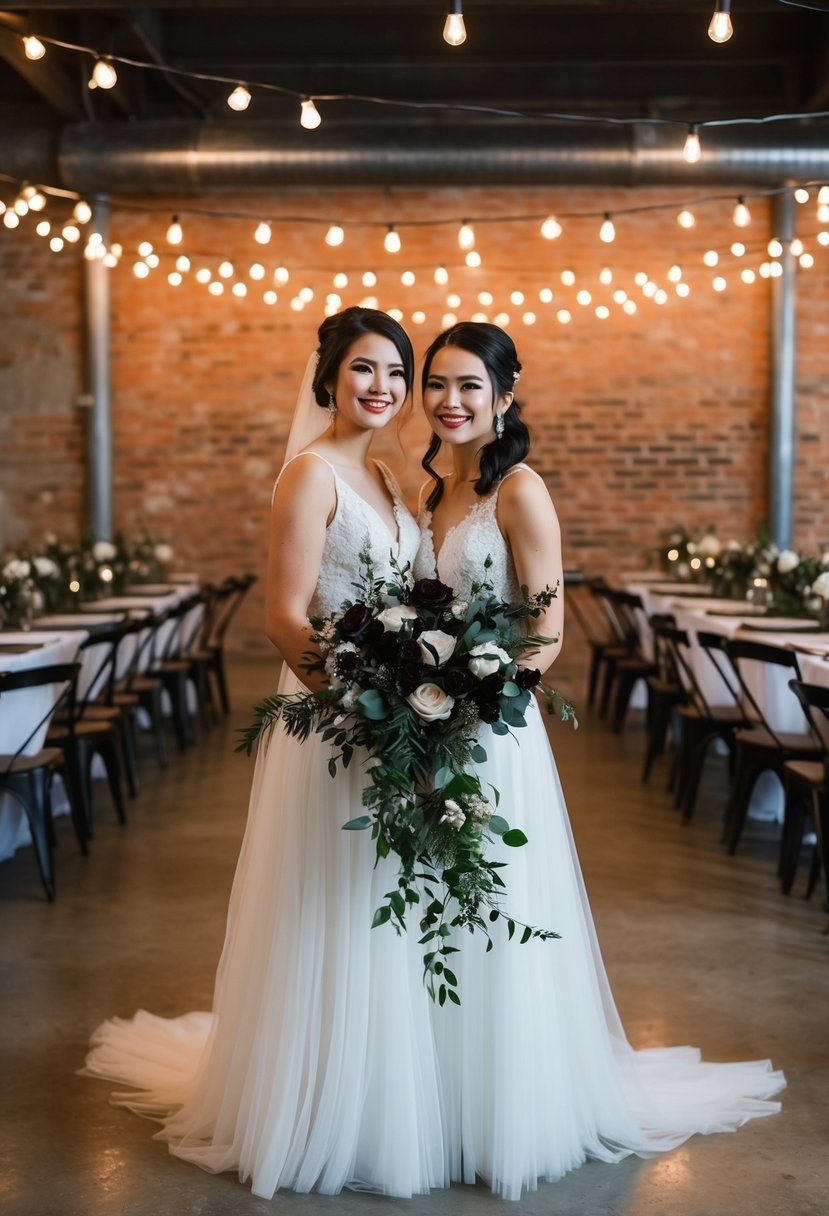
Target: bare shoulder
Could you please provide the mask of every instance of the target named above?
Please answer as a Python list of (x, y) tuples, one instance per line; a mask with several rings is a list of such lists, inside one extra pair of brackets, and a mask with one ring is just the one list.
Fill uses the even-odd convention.
[(548, 525), (557, 521), (555, 509), (547, 487), (542, 477), (528, 466), (521, 465), (508, 474), (502, 481), (499, 492), (498, 513), (504, 523), (531, 523)]
[(281, 504), (293, 499), (315, 499), (318, 503), (334, 497), (334, 476), (332, 468), (327, 459), (312, 451), (305, 451), (295, 457), (284, 466), (277, 483), (274, 500)]

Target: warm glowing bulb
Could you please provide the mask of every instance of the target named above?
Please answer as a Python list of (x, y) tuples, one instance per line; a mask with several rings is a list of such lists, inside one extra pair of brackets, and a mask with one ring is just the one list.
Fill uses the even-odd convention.
[(714, 278), (712, 285), (714, 290), (718, 292), (722, 292), (726, 289), (727, 285), (725, 278), (721, 276), (718, 276)]
[(561, 235), (563, 230), (561, 225), (557, 220), (555, 216), (551, 214), (545, 220), (541, 226), (541, 235), (548, 240), (552, 240), (557, 238)]
[(817, 242), (823, 246), (829, 245), (829, 231), (822, 231), (817, 234)]
[(215, 280), (209, 283), (208, 289), (209, 293), (217, 297), (223, 294), (224, 290), (224, 284), (217, 280)]
[(767, 250), (770, 256), (775, 258), (781, 256), (783, 252), (783, 247), (781, 242), (776, 238), (774, 238), (768, 242)]
[(820, 204), (829, 203), (829, 185), (824, 185), (818, 190), (817, 201)]
[(310, 303), (314, 298), (314, 290), (309, 286), (303, 286), (298, 293), (299, 298), (305, 303)]
[(452, 293), (447, 297), (446, 302), (447, 306), (452, 309), (460, 308), (462, 301), (461, 297), (457, 293)]
[(387, 252), (392, 253), (399, 253), (401, 246), (401, 240), (399, 235), (395, 230), (394, 226), (390, 226), (384, 238), (384, 247)]
[(405, 286), (413, 286), (416, 281), (416, 277), (414, 273), (410, 271), (405, 271), (401, 276), (401, 283)]
[(756, 279), (756, 275), (753, 269), (746, 267), (741, 272), (741, 279), (743, 283), (748, 284), (754, 283)]
[(371, 271), (366, 271), (362, 277), (362, 284), (366, 287), (372, 287), (376, 285), (377, 279), (376, 274)]
[(30, 186), (26, 188), (29, 193), (27, 195), (27, 200), (30, 210), (36, 212), (42, 211), (45, 207), (47, 201), (45, 195), (35, 188)]
[(223, 278), (228, 278), (232, 277), (234, 270), (232, 263), (226, 260), (221, 263), (218, 268), (218, 274)]
[(680, 281), (682, 277), (682, 271), (680, 265), (672, 265), (668, 271), (667, 276), (670, 282), (676, 283)]
[(599, 235), (600, 239), (605, 243), (612, 243), (615, 239), (615, 227), (609, 213), (605, 213), (604, 219), (600, 228)]
[(29, 204), (26, 198), (21, 195), (14, 201), (13, 208), (19, 217), (22, 217), (28, 214), (29, 210)]
[(799, 257), (803, 252), (804, 247), (801, 238), (793, 238), (790, 243), (790, 251), (793, 256)]
[(329, 293), (326, 297), (326, 304), (332, 306), (335, 312), (342, 306), (342, 299), (340, 295), (336, 293)]
[(695, 224), (695, 218), (692, 212), (688, 209), (684, 209), (677, 215), (677, 221), (680, 226), (687, 229), (692, 228)]
[[(487, 291), (482, 291), (478, 293), (477, 299), (480, 304), (485, 307), (491, 307), (494, 301), (494, 298), (491, 292)], [(523, 302), (523, 296), (521, 296), (521, 300), (517, 302)], [(516, 295), (521, 293), (512, 293)]]
[(690, 164), (696, 163), (700, 160), (701, 154), (701, 148), (698, 127), (694, 125), (690, 127), (685, 142), (683, 149), (683, 157), (686, 162)]
[(43, 237), (48, 236), (51, 230), (51, 226), (49, 220), (42, 220), (37, 224), (36, 229), (37, 234)]
[(283, 266), (278, 266), (274, 272), (274, 280), (278, 283), (284, 285), (289, 281), (290, 275), (288, 269)]
[(167, 277), (168, 283), (172, 286), (179, 286), (182, 282), (182, 276), (180, 272), (176, 271), (171, 271)]
[(571, 270), (565, 270), (561, 272), (560, 278), (563, 286), (573, 286), (576, 280), (575, 273)]
[(473, 268), (477, 268), (481, 266), (482, 259), (480, 253), (475, 250), (470, 250), (465, 257), (465, 262), (468, 267)]
[(443, 32), (444, 41), (451, 46), (455, 47), (464, 43), (467, 37), (461, 4), (460, 0), (454, 0), (451, 11), (446, 16)]
[(103, 264), (109, 268), (113, 268), (118, 265), (118, 257), (110, 251), (103, 256)]
[(80, 238), (80, 231), (78, 227), (72, 224), (66, 224), (62, 230), (62, 235), (65, 240), (71, 243), (76, 243)]
[(807, 252), (804, 252), (799, 255), (799, 264), (804, 269), (810, 269), (814, 264), (814, 259), (813, 255)]
[(589, 305), (592, 301), (591, 293), (584, 288), (577, 293), (576, 299), (579, 304), (585, 307)]
[(613, 295), (614, 302), (620, 305), (624, 304), (625, 300), (628, 298), (626, 292), (622, 289), (617, 289)]
[(145, 257), (149, 254), (153, 252), (153, 247), (151, 243), (147, 241), (142, 241), (138, 247), (138, 252), (141, 257)]
[(717, 265), (719, 260), (719, 254), (714, 250), (708, 250), (703, 256), (704, 264), (709, 267), (713, 267)]
[(201, 267), (196, 273), (195, 277), (197, 282), (201, 284), (209, 283), (212, 277), (210, 269), (206, 267)]
[(473, 249), (475, 242), (475, 235), (473, 227), (467, 221), (463, 221), (458, 234), (458, 243), (460, 248), (466, 250)]
[(446, 312), (441, 319), (441, 325), (442, 329), (447, 329), (457, 324), (458, 320), (457, 314), (450, 312)]
[(184, 273), (190, 270), (191, 263), (189, 258), (185, 255), (180, 255), (177, 259), (175, 265), (177, 271)]
[(642, 287), (642, 291), (646, 298), (652, 298), (656, 295), (658, 288), (656, 283), (648, 279)]
[(251, 94), (247, 88), (243, 85), (239, 83), (232, 91), (227, 98), (227, 103), (228, 107), (237, 112), (243, 112), (247, 110), (252, 100)]
[(434, 272), (434, 282), (438, 285), (445, 285), (448, 281), (449, 276), (447, 269), (439, 265)]
[(470, 318), (473, 322), (484, 323), (488, 322), (489, 319), (487, 314), (483, 312), (477, 312), (472, 314), (471, 318)]
[(264, 279), (266, 271), (264, 266), (258, 262), (251, 265), (249, 272), (250, 277), (255, 281), (260, 281)]
[(43, 43), (34, 35), (28, 35), (23, 38), (24, 49), (26, 57), (30, 60), (38, 60), (44, 57), (46, 53), (46, 49)]
[(496, 324), (502, 328), (506, 328), (510, 322), (510, 315), (505, 312), (499, 312), (493, 319), (495, 324)]
[(422, 311), (414, 311), (411, 318), (415, 324), (423, 324), (426, 320), (426, 314)]
[(331, 224), (325, 236), (325, 241), (329, 246), (334, 247), (341, 245), (343, 243), (345, 234), (342, 226), (337, 224)]
[(783, 267), (781, 263), (777, 261), (772, 261), (769, 265), (770, 273), (771, 277), (780, 277), (783, 273)]
[(233, 295), (239, 298), (245, 297), (247, 293), (247, 287), (245, 283), (241, 282), (237, 282), (233, 284), (232, 291)]
[(553, 291), (549, 288), (544, 288), (539, 291), (539, 298), (540, 302), (547, 304), (551, 303), (554, 297)]
[(821, 223), (829, 223), (829, 203), (823, 203), (817, 207), (817, 220)]
[(741, 227), (745, 227), (749, 225), (751, 221), (751, 217), (749, 209), (745, 202), (745, 199), (741, 196), (738, 200), (733, 213), (733, 221), (736, 226)]
[(565, 309), (561, 309), (556, 312), (557, 320), (562, 324), (568, 324), (571, 320), (571, 315), (569, 311)]
[(711, 40), (720, 44), (729, 40), (733, 34), (733, 27), (730, 12), (730, 0), (716, 0), (715, 10), (708, 28), (708, 35)]
[(595, 311), (595, 315), (600, 319), (607, 319), (610, 315), (610, 310), (605, 305), (601, 305), (596, 307)]
[(146, 262), (141, 261), (134, 263), (133, 270), (135, 277), (140, 279), (147, 278), (150, 272), (150, 269)]
[(264, 292), (263, 299), (265, 303), (272, 306), (276, 304), (278, 299), (277, 293), (272, 290), (268, 290)]
[(738, 257), (744, 256), (746, 249), (745, 243), (740, 242), (735, 242), (730, 246), (730, 250), (733, 256)]
[(319, 127), (322, 120), (313, 100), (309, 98), (307, 98), (301, 102), (301, 108), (300, 123), (303, 128), (311, 130)]
[(167, 242), (172, 245), (177, 245), (181, 244), (183, 237), (183, 232), (182, 227), (177, 216), (174, 216), (171, 223), (168, 228), (166, 235)]
[(510, 298), (511, 303), (518, 306), (524, 303), (524, 294), (520, 291), (516, 290), (511, 293)]
[(58, 236), (55, 236), (50, 239), (50, 249), (54, 252), (60, 252), (64, 246), (64, 242), (62, 238)]
[(73, 209), (73, 216), (78, 223), (85, 224), (92, 218), (92, 209), (88, 202), (84, 200), (78, 200)]
[(88, 83), (88, 87), (93, 88), (100, 88), (106, 90), (113, 88), (117, 82), (117, 73), (112, 63), (103, 59), (98, 59), (94, 65), (91, 77)]
[(145, 259), (148, 266), (152, 269), (156, 268), (159, 264), (159, 257), (156, 253), (151, 253)]
[(535, 324), (537, 318), (535, 313), (531, 311), (528, 311), (523, 314), (522, 319), (523, 323), (529, 326)]
[(637, 286), (642, 287), (648, 282), (648, 277), (646, 273), (642, 271), (636, 273), (634, 277), (634, 281)]
[(599, 281), (604, 285), (609, 285), (613, 280), (613, 271), (608, 267), (603, 267), (599, 274)]
[(333, 279), (333, 286), (338, 289), (345, 289), (348, 285), (348, 276), (344, 273), (340, 272), (335, 275)]
[(687, 297), (690, 293), (690, 286), (683, 281), (676, 284), (675, 290), (677, 295), (683, 298)]
[(254, 235), (256, 242), (264, 245), (270, 243), (272, 232), (271, 225), (265, 221), (261, 221), (256, 228)]
[(794, 191), (794, 200), (800, 204), (804, 204), (809, 201), (809, 191), (801, 186)]
[(637, 308), (635, 301), (628, 299), (622, 304), (623, 311), (628, 315), (635, 315)]

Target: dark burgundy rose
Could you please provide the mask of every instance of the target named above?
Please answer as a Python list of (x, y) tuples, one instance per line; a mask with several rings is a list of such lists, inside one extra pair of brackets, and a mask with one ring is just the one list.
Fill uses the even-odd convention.
[(500, 674), (493, 674), (480, 681), (476, 681), (476, 685), (470, 693), (470, 697), (477, 706), (479, 715), (484, 722), (491, 723), (498, 720), (500, 715), (499, 700), (504, 681)]
[(401, 694), (406, 696), (413, 692), (423, 681), (423, 666), (421, 662), (413, 662), (405, 659), (398, 667), (398, 683)]
[(377, 656), (381, 662), (396, 663), (398, 656), (398, 638), (396, 634), (390, 631), (383, 630), (381, 634), (374, 643)]
[(443, 607), (451, 602), (453, 598), (453, 590), (438, 579), (419, 579), (415, 583), (411, 593), (411, 602), (415, 607), (436, 608)]
[(465, 668), (455, 667), (450, 667), (443, 672), (443, 684), (446, 692), (455, 699), (468, 695), (479, 683), (474, 676)]
[(496, 722), (500, 716), (500, 710), (497, 702), (483, 701), (478, 701), (477, 706), (479, 716), (482, 721), (489, 724)]
[(419, 645), (412, 639), (405, 639), (399, 642), (398, 657), (398, 662), (403, 663), (419, 664), (423, 661)]
[(521, 690), (529, 690), (535, 687), (539, 684), (542, 675), (538, 669), (534, 669), (524, 668), (519, 666), (515, 676), (514, 681)]
[(357, 602), (347, 610), (336, 626), (341, 639), (347, 641), (360, 642), (369, 632), (374, 620), (371, 610), (363, 602)]
[(335, 669), (337, 676), (343, 679), (350, 679), (356, 676), (360, 669), (361, 665), (360, 655), (354, 651), (343, 651), (337, 655), (335, 663)]

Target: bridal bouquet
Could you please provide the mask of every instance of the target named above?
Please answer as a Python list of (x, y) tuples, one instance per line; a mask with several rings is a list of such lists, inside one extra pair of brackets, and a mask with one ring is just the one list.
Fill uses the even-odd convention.
[(397, 883), (374, 913), (374, 926), (390, 922), (398, 932), (405, 930), (409, 913), (417, 917), (424, 949), (424, 979), (433, 999), (461, 1004), (451, 963), (453, 929), (484, 932), (492, 949), (491, 926), (503, 917), (509, 938), (522, 942), (559, 936), (555, 932), (519, 923), (502, 910), (499, 897), (506, 887), (499, 872), (505, 863), (488, 859), (486, 847), (493, 835), (514, 848), (528, 843), (525, 834), (497, 813), (499, 790), (484, 786), (474, 768), (488, 757), (479, 737), (485, 727), (500, 736), (522, 727), (533, 690), (541, 692), (549, 708), (576, 725), (572, 704), (540, 683), (540, 673), (519, 663), (552, 639), (528, 633), (522, 623), (539, 615), (557, 595), (552, 587), (512, 605), (496, 598), (489, 577), (490, 559), (467, 601), (458, 598), (450, 587), (436, 579), (414, 580), (409, 570), (393, 564), (389, 580), (377, 579), (369, 551), (360, 553), (361, 577), (355, 584), (356, 598), (328, 617), (313, 619), (311, 639), (319, 653), (309, 655), (307, 669), (327, 671), (330, 685), (323, 691), (271, 696), (256, 707), (256, 722), (245, 730), (238, 750), (248, 751), (281, 720), (287, 732), (305, 741), (313, 729), (331, 744), (330, 775), (351, 762), (358, 748), (365, 750), (369, 782), (362, 795), (365, 813), (344, 824), (344, 830), (370, 830), (379, 860), (393, 853), (400, 863)]

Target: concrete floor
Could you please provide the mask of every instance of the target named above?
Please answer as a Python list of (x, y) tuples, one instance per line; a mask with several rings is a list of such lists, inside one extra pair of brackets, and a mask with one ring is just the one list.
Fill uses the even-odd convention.
[[(209, 1006), (215, 964), (222, 944), (226, 901), (244, 821), (251, 761), (233, 754), (234, 728), (246, 721), (252, 701), (273, 686), (273, 665), (248, 659), (232, 665), (233, 717), (161, 773), (147, 749), (139, 799), (129, 807), (130, 825), (119, 828), (102, 793), (91, 857), (81, 858), (66, 820), (58, 823), (58, 902), (46, 904), (28, 848), (0, 866), (2, 921), (2, 1134), (0, 1138), (0, 1209), (8, 1216), (250, 1216), (277, 1211), (284, 1216), (389, 1216), (393, 1213), (476, 1216), (508, 1210), (483, 1187), (458, 1187), (409, 1202), (351, 1193), (336, 1198), (280, 1194), (271, 1203), (252, 1197), (233, 1175), (211, 1176), (170, 1156), (151, 1136), (155, 1125), (108, 1104), (106, 1084), (76, 1077), (90, 1030), (106, 1016), (131, 1014), (140, 1005), (165, 1016)], [(729, 860), (717, 840), (722, 797), (716, 763), (692, 824), (683, 831), (664, 792), (664, 761), (646, 788), (639, 785), (643, 726), (634, 714), (620, 738), (585, 716), (579, 733), (551, 726), (611, 982), (630, 1038), (636, 1046), (695, 1043), (712, 1061), (770, 1056), (789, 1078), (782, 1116), (755, 1121), (735, 1134), (696, 1138), (681, 1149), (649, 1161), (630, 1159), (617, 1166), (593, 1163), (507, 1207), (518, 1216), (744, 1216), (827, 1216), (829, 1212), (829, 940), (819, 899), (783, 898), (776, 887), (773, 830), (753, 824), (737, 857)], [(581, 672), (575, 664), (561, 674), (582, 697)]]

